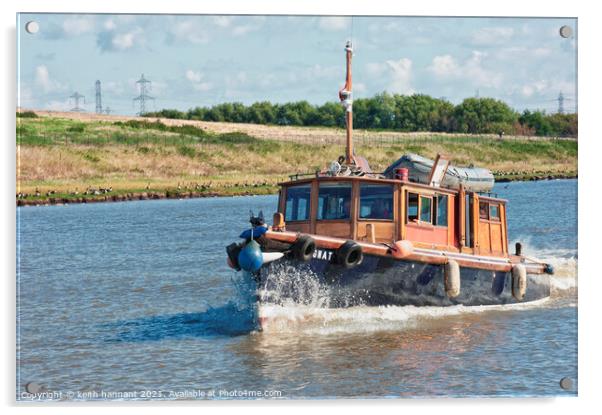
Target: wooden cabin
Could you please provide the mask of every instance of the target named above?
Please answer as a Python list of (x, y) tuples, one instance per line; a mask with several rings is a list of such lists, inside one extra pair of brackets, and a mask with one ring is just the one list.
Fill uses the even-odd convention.
[[(474, 192), (466, 192), (463, 183), (454, 187), (442, 186), (449, 164), (450, 157), (438, 154), (425, 185), (408, 179), (407, 168), (402, 176), (390, 176), (372, 173), (366, 160), (354, 154), (352, 136), (352, 79), (351, 75), (352, 45), (349, 41), (345, 46), (347, 72), (345, 85), (338, 93), (346, 112), (346, 152), (335, 165), (335, 170), (315, 174), (307, 178), (298, 178), (281, 184), (278, 212), (282, 214), (287, 231), (373, 243), (392, 244), (396, 241), (409, 240), (415, 247), (479, 255), (508, 257), (508, 248), (505, 200), (480, 195)], [(342, 168), (346, 169), (346, 174), (340, 174)]]
[(399, 240), (409, 240), (417, 247), (480, 255), (508, 257), (506, 210), (506, 200), (481, 195), (473, 192), (430, 186), (405, 180), (374, 178), (363, 176), (336, 177), (315, 175), (314, 177), (281, 183), (279, 197), (279, 212), (283, 214), (287, 231), (349, 239), (367, 242), (389, 244)]

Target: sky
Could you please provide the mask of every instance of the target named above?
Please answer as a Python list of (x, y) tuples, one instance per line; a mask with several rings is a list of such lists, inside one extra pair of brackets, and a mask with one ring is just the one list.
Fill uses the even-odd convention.
[[(17, 18), (18, 105), (24, 108), (59, 110), (70, 110), (76, 103), (69, 97), (76, 92), (86, 97), (79, 105), (92, 113), (95, 109), (95, 80), (101, 80), (103, 108), (109, 107), (114, 114), (135, 114), (140, 110), (133, 98), (140, 94), (136, 82), (142, 75), (152, 82), (148, 94), (156, 99), (147, 103), (147, 111), (174, 108), (181, 110), (227, 102), (251, 103), (261, 101), (280, 103), (305, 100), (315, 105), (337, 100), (345, 75), (345, 42), (351, 38), (354, 47), (353, 66), (354, 98), (366, 98), (382, 92), (401, 94), (425, 94), (446, 99), (456, 104), (469, 97), (491, 97), (505, 101), (518, 111), (538, 109), (556, 112), (559, 92), (565, 96), (564, 109), (572, 113), (576, 107), (577, 20), (573, 18), (506, 18), (290, 16), (148, 15), (20, 14)], [(24, 29), (28, 21), (37, 21), (40, 30), (32, 35)], [(562, 38), (558, 31), (564, 24), (573, 28), (573, 36)]]

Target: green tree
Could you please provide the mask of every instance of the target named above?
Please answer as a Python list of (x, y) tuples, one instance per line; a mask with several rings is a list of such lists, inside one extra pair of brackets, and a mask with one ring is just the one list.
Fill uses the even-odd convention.
[(535, 134), (539, 136), (545, 136), (552, 135), (553, 129), (549, 119), (544, 112), (540, 111), (536, 111), (532, 112), (526, 109), (519, 118), (520, 123), (529, 127), (535, 130)]
[[(401, 131), (418, 131), (480, 133), (510, 133), (564, 136), (577, 136), (577, 114), (558, 114), (548, 115), (540, 111), (524, 111), (520, 116), (504, 102), (490, 98), (468, 98), (456, 107), (448, 101), (421, 94), (408, 95), (390, 94), (383, 92), (372, 97), (357, 99), (354, 103), (354, 127), (364, 129), (381, 129)], [(283, 125), (345, 127), (345, 108), (338, 102), (328, 102), (320, 106), (312, 105), (306, 101), (300, 101), (281, 104), (274, 104), (264, 101), (247, 106), (241, 103), (224, 103), (208, 107), (196, 107), (185, 112), (173, 109), (166, 109), (144, 115), (151, 117), (179, 118), (196, 120)]]
[(258, 124), (276, 124), (276, 113), (274, 105), (266, 101), (253, 103), (248, 110), (248, 122)]
[(512, 129), (512, 125), (518, 119), (518, 114), (503, 102), (492, 98), (467, 98), (453, 110), (458, 132), (479, 133), (498, 133), (500, 128), (506, 128), (509, 133)]

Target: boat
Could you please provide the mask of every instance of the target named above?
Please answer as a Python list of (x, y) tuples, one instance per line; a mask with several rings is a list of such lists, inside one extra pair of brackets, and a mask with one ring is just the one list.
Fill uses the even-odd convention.
[[(353, 51), (349, 41), (346, 45), (346, 81), (338, 96), (346, 110), (346, 153), (323, 170), (308, 174), (297, 174), (280, 184), (278, 206), (271, 225), (267, 225), (262, 213), (250, 218), (251, 226), (240, 235), (242, 242), (230, 244), (226, 249), (228, 264), (234, 269), (247, 272), (257, 284), (258, 320), (261, 328), (269, 324), (270, 316), (267, 310), (272, 306), (306, 301), (307, 290), (325, 289), (327, 301), (323, 306), (334, 308), (359, 306), (467, 306), (502, 305), (539, 300), (550, 296), (550, 275), (554, 273), (553, 266), (523, 255), (521, 243), (515, 243), (514, 252), (509, 251), (507, 219), (509, 202), (492, 193), (494, 178), (489, 170), (475, 167), (459, 167), (451, 164), (451, 157), (440, 154), (433, 160), (412, 154), (404, 155), (383, 172), (373, 172), (366, 159), (354, 153), (352, 136), (353, 114), (351, 62)], [(301, 285), (307, 277), (317, 284), (302, 290)]]
[[(441, 182), (442, 187), (458, 188), (461, 183), (465, 190), (476, 192), (489, 192), (493, 189), (494, 183), (494, 177), (490, 170), (477, 167), (460, 167), (449, 165)], [(409, 180), (413, 182), (429, 184), (430, 175), (435, 161), (412, 153), (404, 155), (385, 170), (382, 174), (388, 178), (394, 178), (397, 170), (401, 168), (407, 168), (409, 173)]]

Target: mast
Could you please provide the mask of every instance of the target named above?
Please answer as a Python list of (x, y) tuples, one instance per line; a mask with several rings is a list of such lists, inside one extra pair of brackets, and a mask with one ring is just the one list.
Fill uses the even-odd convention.
[(353, 50), (351, 41), (347, 41), (345, 49), (346, 53), (346, 82), (344, 87), (339, 92), (339, 98), (346, 111), (345, 118), (346, 116), (346, 150), (345, 163), (348, 165), (354, 165), (355, 163), (352, 138), (353, 120), (352, 105), (353, 101), (352, 96), (352, 69), (351, 67)]

